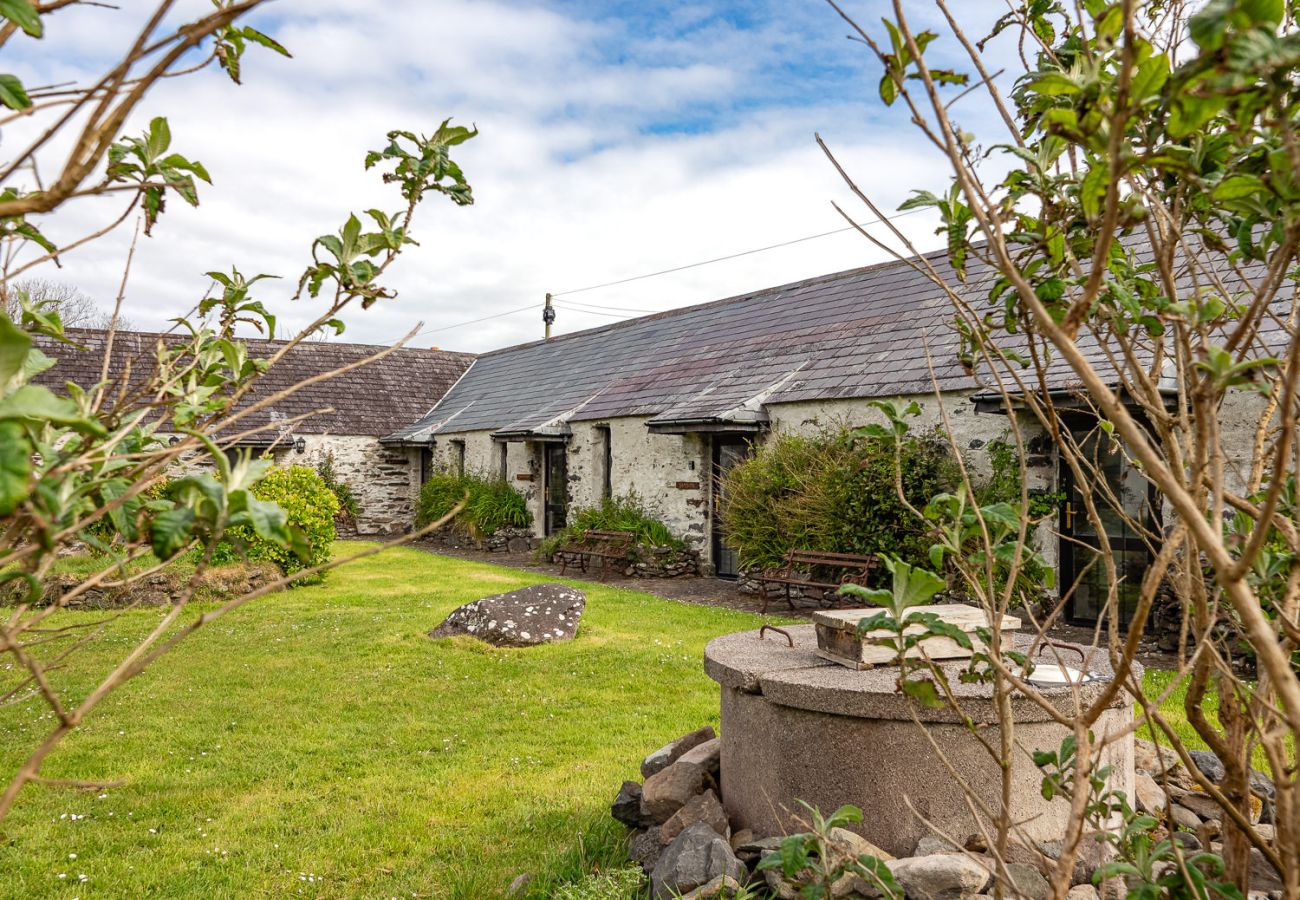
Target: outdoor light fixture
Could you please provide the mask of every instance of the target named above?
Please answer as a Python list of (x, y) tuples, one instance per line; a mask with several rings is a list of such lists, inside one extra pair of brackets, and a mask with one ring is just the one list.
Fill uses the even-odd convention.
[(294, 442), (293, 446), (296, 453), (301, 454), (305, 453), (306, 445), (305, 437), (299, 436)]

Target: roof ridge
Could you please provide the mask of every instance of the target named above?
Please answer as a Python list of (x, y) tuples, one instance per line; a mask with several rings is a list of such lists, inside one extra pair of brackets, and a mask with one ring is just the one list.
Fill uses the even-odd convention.
[[(335, 348), (364, 348), (368, 350), (377, 350), (392, 348), (397, 351), (410, 351), (476, 359), (480, 355), (467, 351), (457, 351), (438, 348), (426, 348), (407, 346), (395, 347), (391, 344), (338, 341), (309, 341), (305, 340), (298, 343), (297, 347), (316, 345)], [(114, 338), (128, 336), (149, 339), (156, 338), (180, 340), (186, 338), (183, 333), (132, 330), (126, 329), (116, 329)], [(248, 344), (284, 346), (290, 342), (286, 339), (274, 339), (259, 337), (237, 337)], [(107, 329), (91, 328), (75, 326), (64, 328), (65, 335), (86, 334), (100, 336), (108, 335)]]

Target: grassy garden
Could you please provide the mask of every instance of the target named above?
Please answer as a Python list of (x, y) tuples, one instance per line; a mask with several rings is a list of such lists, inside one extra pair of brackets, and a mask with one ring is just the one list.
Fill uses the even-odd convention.
[[(457, 604), (538, 581), (541, 577), (400, 549), (334, 572), (325, 583), (267, 597), (195, 636), (113, 697), (52, 759), (44, 775), (124, 782), (99, 793), (29, 785), (0, 837), (0, 897), (412, 897), (496, 896), (520, 871), (535, 872), (538, 897), (592, 865), (620, 862), (622, 828), (607, 817), (611, 796), (647, 751), (685, 731), (717, 720), (717, 690), (700, 668), (703, 645), (714, 635), (754, 625), (755, 616), (676, 603), (634, 592), (586, 584), (589, 602), (578, 641), (523, 650), (498, 650), (468, 639), (433, 643), (423, 635)], [(20, 748), (49, 725), (36, 702), (0, 708), (0, 735), (20, 735), (24, 741), (0, 739), (0, 767), (15, 768)], [(135, 612), (96, 650), (81, 655), (78, 667), (108, 660), (160, 614), (156, 609)], [(54, 675), (76, 688), (89, 679), (71, 669)]]
[[(517, 651), (494, 649), (467, 638), (431, 643), (424, 635), (452, 609), (472, 599), (542, 580), (538, 575), (397, 549), (334, 572), (325, 583), (267, 597), (199, 634), (113, 697), (50, 761), (45, 776), (123, 782), (98, 792), (29, 785), (0, 837), (0, 897), (485, 897), (498, 895), (521, 871), (536, 874), (532, 896), (550, 896), (586, 871), (623, 865), (622, 828), (608, 817), (608, 802), (645, 753), (678, 734), (718, 719), (717, 688), (701, 671), (702, 646), (715, 635), (756, 625), (758, 617), (592, 584), (578, 640)], [(77, 691), (89, 687), (88, 666), (105, 663), (156, 620), (157, 608), (132, 612), (100, 646), (53, 675)], [(20, 749), (50, 724), (37, 702), (0, 707), (0, 737), (0, 758), (5, 771), (18, 765)]]

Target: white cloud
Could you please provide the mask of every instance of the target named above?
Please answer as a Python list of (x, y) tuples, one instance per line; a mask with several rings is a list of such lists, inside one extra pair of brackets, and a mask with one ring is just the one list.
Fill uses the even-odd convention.
[[(336, 229), (351, 210), (399, 207), (395, 192), (361, 169), (361, 157), (393, 127), (429, 130), (445, 115), (477, 124), (483, 133), (455, 153), (476, 189), (477, 204), (464, 210), (431, 197), (415, 226), (419, 244), (396, 263), (389, 280), (399, 298), (349, 315), (348, 340), (391, 341), (420, 321), (433, 330), (533, 303), (535, 311), (421, 336), (417, 343), (480, 351), (539, 336), (542, 295), (767, 245), (842, 226), (831, 199), (861, 219), (870, 215), (845, 188), (812, 140), (819, 130), (873, 197), (892, 210), (913, 187), (943, 185), (942, 168), (901, 115), (883, 116), (869, 101), (876, 77), (859, 57), (843, 55), (843, 27), (830, 11), (812, 4), (793, 24), (769, 20), (751, 28), (716, 20), (706, 4), (673, 8), (656, 27), (530, 4), (404, 1), (366, 4), (333, 1), (271, 6), (267, 27), (295, 53), (292, 62), (250, 49), (242, 88), (214, 70), (161, 85), (127, 130), (140, 130), (151, 114), (168, 115), (178, 150), (203, 160), (215, 178), (195, 211), (172, 199), (154, 237), (138, 246), (128, 291), (127, 314), (142, 327), (157, 327), (188, 309), (206, 288), (203, 270), (231, 266), (286, 276), (265, 291), (266, 300), (289, 322), (307, 321), (314, 304), (288, 301), (314, 236)], [(565, 332), (614, 320), (565, 306), (565, 301), (658, 311), (877, 261), (885, 255), (855, 234), (842, 234), (667, 276), (561, 299), (559, 328)], [(125, 38), (127, 13), (70, 9), (44, 45), (29, 45), (14, 68), (29, 79), (85, 72)], [(124, 230), (66, 258), (63, 271), (40, 274), (74, 282), (107, 306), (115, 294), (131, 232)], [(112, 203), (96, 201), (63, 208), (43, 227), (64, 242), (111, 216)], [(897, 224), (928, 248), (936, 244), (925, 216), (910, 216)], [(851, 82), (826, 91), (818, 85), (841, 74)], [(803, 77), (829, 59), (837, 61), (827, 75)]]

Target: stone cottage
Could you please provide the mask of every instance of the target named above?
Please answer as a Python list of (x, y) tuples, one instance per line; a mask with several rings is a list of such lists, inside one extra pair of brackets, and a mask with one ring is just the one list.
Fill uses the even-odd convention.
[[(1066, 614), (1077, 623), (1095, 620), (1107, 594), (1103, 567), (1090, 564), (1093, 554), (1077, 549), (1098, 543), (1087, 531), (1083, 505), (1052, 445), (1025, 413), (1005, 410), (1001, 396), (984, 388), (959, 364), (951, 301), (908, 259), (852, 270), (483, 354), (427, 415), (383, 438), (385, 446), (427, 453), (436, 467), (505, 478), (527, 498), (539, 538), (564, 526), (570, 508), (593, 505), (609, 495), (635, 492), (654, 513), (699, 551), (707, 569), (722, 577), (736, 576), (739, 565), (718, 516), (722, 475), (770, 434), (805, 433), (881, 420), (870, 400), (907, 396), (923, 409), (914, 429), (938, 428), (952, 437), (975, 472), (988, 469), (987, 445), (1009, 434), (1008, 414), (1019, 416), (1030, 445), (1029, 490), (1061, 491), (1065, 498), (1060, 521), (1036, 535), (1045, 557), (1058, 568), (1058, 584), (1077, 584)], [(1111, 489), (1123, 503), (1155, 522), (1159, 503), (1119, 451), (1098, 443)], [(1150, 561), (1149, 548), (1130, 534), (1110, 534), (1124, 591), (1134, 590)], [(993, 275), (973, 265), (964, 284), (955, 277), (942, 250), (925, 258), (953, 288), (983, 306)], [(1224, 409), (1224, 428), (1249, 421), (1243, 410)], [(1096, 423), (1080, 413), (1076, 428), (1097, 442)], [(1070, 402), (1069, 372), (1056, 379), (1061, 401)], [(1236, 445), (1250, 446), (1247, 434)]]
[[(274, 405), (250, 415), (246, 422), (249, 429), (286, 422), (242, 441), (238, 446), (267, 449), (279, 464), (317, 465), (330, 454), (338, 477), (350, 487), (358, 501), (359, 511), (355, 525), (358, 534), (396, 533), (410, 528), (421, 481), (430, 468), (429, 453), (418, 448), (380, 443), (380, 438), (425, 413), (468, 368), (473, 355), (436, 350), (404, 348), (342, 375), (307, 386)], [(295, 347), (260, 379), (248, 402), (276, 393), (305, 379), (360, 362), (385, 348), (380, 346), (330, 342), (305, 342)], [(37, 379), (58, 392), (68, 380), (85, 386), (99, 381), (105, 342), (103, 330), (67, 329), (73, 347), (40, 339), (41, 350), (59, 362)], [(175, 336), (136, 332), (116, 333), (109, 378), (120, 378), (125, 371), (150, 370), (158, 340), (176, 340)], [(282, 341), (248, 340), (249, 352), (255, 358), (268, 358), (283, 346)], [(322, 409), (331, 410), (288, 425), (293, 418)]]

